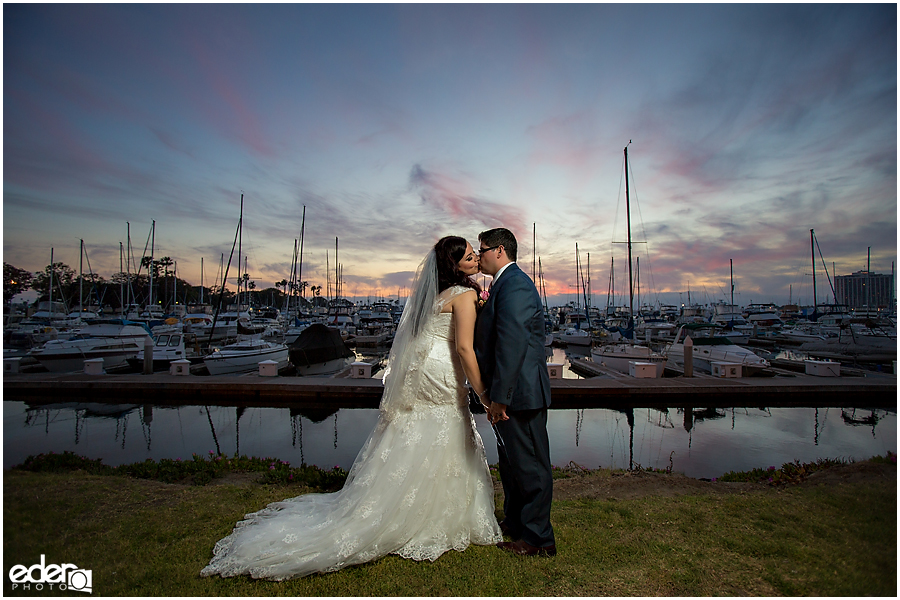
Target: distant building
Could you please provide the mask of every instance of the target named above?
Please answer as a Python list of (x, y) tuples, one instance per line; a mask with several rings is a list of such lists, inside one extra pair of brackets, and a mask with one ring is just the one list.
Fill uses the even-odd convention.
[(859, 271), (849, 275), (835, 276), (835, 291), (837, 299), (837, 304), (846, 305), (852, 308), (859, 308), (868, 307), (873, 309), (878, 307), (885, 308), (893, 305), (893, 296), (892, 291), (894, 287), (892, 275), (877, 274), (864, 271)]

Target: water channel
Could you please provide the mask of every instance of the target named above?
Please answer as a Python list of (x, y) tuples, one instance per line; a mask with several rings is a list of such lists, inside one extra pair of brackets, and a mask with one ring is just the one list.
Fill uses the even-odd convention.
[[(780, 465), (796, 460), (807, 462), (822, 458), (862, 459), (897, 451), (897, 409), (738, 407), (726, 409), (686, 409), (672, 407), (667, 410), (640, 408), (624, 411), (604, 409), (550, 410), (548, 425), (553, 465), (564, 466), (572, 462), (587, 468), (670, 468), (691, 477), (714, 478), (728, 472)], [(341, 408), (316, 412), (303, 409), (189, 405), (176, 407), (130, 404), (125, 397), (120, 405), (63, 401), (50, 405), (4, 400), (3, 453), (4, 469), (21, 463), (27, 456), (41, 453), (70, 451), (115, 466), (149, 459), (190, 459), (193, 454), (208, 456), (210, 452), (276, 458), (290, 462), (349, 468), (378, 419), (378, 410)], [(498, 461), (494, 435), (483, 414), (475, 417), (490, 463)], [(553, 362), (567, 360), (562, 350), (554, 349)], [(565, 368), (565, 377), (577, 377)]]

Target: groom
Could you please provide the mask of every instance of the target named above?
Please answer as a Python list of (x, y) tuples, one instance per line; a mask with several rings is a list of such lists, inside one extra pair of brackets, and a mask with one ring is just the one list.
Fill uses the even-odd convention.
[(504, 520), (499, 524), (504, 533), (516, 541), (497, 544), (502, 549), (520, 555), (554, 556), (556, 552), (554, 533), (550, 521), (552, 479), (547, 430), (547, 410), (550, 404), (550, 385), (545, 359), (544, 341), (545, 337), (543, 308), (534, 283), (515, 263), (517, 252), (516, 239), (508, 229), (498, 228), (479, 233), (480, 270), (493, 278), (487, 301), (477, 317), (475, 335), (475, 350), (485, 388), (482, 400), (489, 408), (488, 415), (497, 436), (500, 476), (504, 491)]

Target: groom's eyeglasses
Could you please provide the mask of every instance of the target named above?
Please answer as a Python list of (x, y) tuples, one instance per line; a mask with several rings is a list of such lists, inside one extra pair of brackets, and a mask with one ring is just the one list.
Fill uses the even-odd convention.
[(487, 248), (480, 248), (478, 251), (479, 256), (480, 256), (484, 253), (492, 250), (500, 248), (503, 244)]

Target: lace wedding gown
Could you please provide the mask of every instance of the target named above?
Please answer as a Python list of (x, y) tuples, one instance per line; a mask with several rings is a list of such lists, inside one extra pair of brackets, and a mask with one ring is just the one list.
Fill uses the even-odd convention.
[[(491, 545), (503, 540), (494, 513), (493, 488), (482, 441), (468, 407), (466, 379), (455, 348), (453, 320), (450, 312), (435, 315), (416, 339), (415, 350), (420, 356), (403, 375), (405, 384), (399, 388), (402, 409), (386, 410), (384, 399), (379, 421), (354, 462), (343, 488), (336, 493), (303, 495), (272, 504), (258, 512), (245, 515), (229, 536), (217, 542), (211, 562), (200, 573), (204, 576), (218, 574), (225, 577), (243, 574), (273, 580), (283, 580), (368, 562), (391, 553), (416, 560), (434, 560), (450, 549), (462, 551), (470, 544)], [(438, 303), (438, 308), (467, 288), (452, 288)]]

